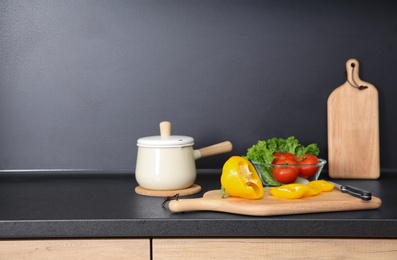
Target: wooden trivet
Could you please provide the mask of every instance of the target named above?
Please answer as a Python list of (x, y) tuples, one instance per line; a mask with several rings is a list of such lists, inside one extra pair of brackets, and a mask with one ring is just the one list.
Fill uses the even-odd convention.
[(148, 196), (161, 197), (173, 196), (177, 194), (179, 194), (179, 196), (186, 196), (195, 194), (201, 191), (201, 186), (196, 184), (193, 184), (193, 185), (189, 187), (184, 189), (174, 190), (154, 190), (146, 189), (140, 186), (135, 187), (135, 192), (140, 195)]

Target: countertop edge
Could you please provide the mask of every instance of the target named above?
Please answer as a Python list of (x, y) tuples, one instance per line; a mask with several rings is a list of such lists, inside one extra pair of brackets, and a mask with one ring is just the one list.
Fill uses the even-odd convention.
[[(0, 221), (0, 239), (26, 239), (49, 238), (105, 238), (138, 237), (142, 238), (189, 237), (251, 237), (304, 238), (393, 238), (397, 238), (397, 220), (384, 220), (380, 221), (368, 220), (320, 220), (308, 219), (291, 221), (287, 219), (271, 219), (271, 227), (266, 227), (270, 222), (265, 221), (261, 219), (248, 221), (211, 219), (181, 220), (176, 221), (161, 219), (143, 219), (139, 220), (135, 219), (85, 220), (40, 220)], [(217, 225), (216, 231), (210, 232), (206, 229), (200, 230), (200, 225)], [(300, 235), (299, 229), (305, 230)], [(296, 228), (298, 223), (301, 228)], [(349, 230), (348, 234), (344, 230)]]

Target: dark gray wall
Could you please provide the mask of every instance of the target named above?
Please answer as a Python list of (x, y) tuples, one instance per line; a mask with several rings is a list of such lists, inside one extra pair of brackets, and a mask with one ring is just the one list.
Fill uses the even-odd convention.
[[(261, 139), (294, 135), (305, 144), (315, 142), (321, 147), (321, 157), (327, 158), (327, 132), (326, 103), (330, 92), (345, 82), (345, 63), (350, 58), (357, 58), (361, 64), (360, 77), (376, 86), (379, 91), (381, 147), (381, 168), (396, 169), (397, 142), (396, 103), (397, 61), (397, 4), (392, 1), (261, 1), (239, 0), (198, 1), (144, 0), (140, 1), (64, 0), (0, 1), (0, 170), (27, 169), (84, 169), (131, 170), (135, 168), (136, 154), (136, 140), (140, 137), (159, 134), (158, 122), (169, 119), (173, 124), (173, 134), (180, 134), (194, 137), (198, 148), (229, 139), (234, 145), (233, 154), (244, 154), (247, 148)], [(197, 160), (197, 168), (220, 168), (230, 154)]]

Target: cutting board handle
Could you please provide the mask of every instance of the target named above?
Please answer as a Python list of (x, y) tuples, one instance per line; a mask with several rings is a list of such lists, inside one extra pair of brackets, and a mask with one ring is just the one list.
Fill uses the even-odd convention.
[(347, 82), (350, 86), (358, 89), (359, 90), (363, 90), (367, 88), (369, 87), (365, 85), (366, 83), (359, 78), (359, 64), (358, 60), (354, 59), (349, 59), (346, 63)]
[(168, 206), (170, 210), (174, 212), (178, 212), (199, 211), (205, 211), (209, 210), (216, 211), (218, 206), (218, 205), (217, 201), (208, 200), (201, 198), (195, 198), (191, 199), (175, 200), (170, 201)]

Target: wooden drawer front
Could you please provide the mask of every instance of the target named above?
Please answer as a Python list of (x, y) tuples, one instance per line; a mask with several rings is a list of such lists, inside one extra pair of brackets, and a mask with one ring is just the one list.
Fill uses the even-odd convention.
[(153, 260), (159, 259), (163, 260), (170, 259), (174, 260), (183, 259), (255, 259), (327, 259), (356, 259), (360, 260), (367, 259), (397, 259), (397, 239), (277, 239), (271, 238), (267, 239), (245, 239), (153, 239)]
[(21, 260), (25, 259), (34, 260), (38, 259), (42, 260), (51, 259), (93, 259), (97, 260), (104, 259), (115, 259), (119, 260), (126, 259), (150, 259), (150, 239), (57, 239), (55, 240), (0, 240), (0, 258), (9, 260), (16, 259)]

